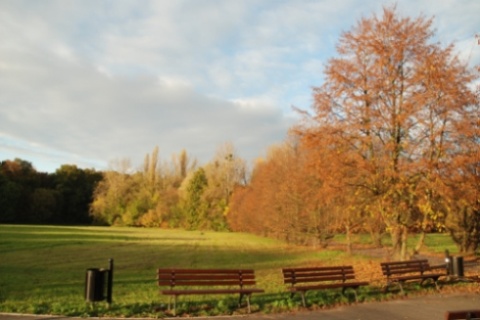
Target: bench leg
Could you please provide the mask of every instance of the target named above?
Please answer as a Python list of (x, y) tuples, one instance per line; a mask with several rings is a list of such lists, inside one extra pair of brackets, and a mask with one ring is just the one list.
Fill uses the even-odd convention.
[(246, 294), (240, 293), (240, 295), (238, 303), (238, 306), (240, 309), (242, 301), (244, 295), (246, 297), (247, 307), (248, 313), (251, 313), (250, 300), (250, 295), (252, 294)]
[(383, 291), (384, 294), (388, 293), (390, 287), (395, 283), (397, 282), (395, 281), (387, 280), (387, 283)]
[(389, 283), (387, 283), (384, 288), (383, 291), (384, 295), (385, 294), (388, 292), (389, 288)]
[(176, 316), (176, 309), (177, 299), (177, 295), (174, 295), (173, 311), (173, 315)]
[(304, 291), (300, 291), (301, 296), (302, 300), (302, 303), (303, 307), (306, 307), (306, 301), (305, 296), (306, 292)]
[(402, 281), (399, 281), (398, 284), (400, 288), (401, 294), (404, 295), (405, 295), (405, 293), (403, 287)]
[(420, 283), (423, 287), (423, 283), (427, 281), (428, 280), (432, 280), (435, 285), (437, 291), (440, 291), (440, 286), (439, 288), (438, 281), (440, 279), (436, 278), (427, 278), (423, 279)]
[(173, 295), (169, 295), (168, 306), (168, 311), (172, 310), (172, 300), (173, 298), (174, 299), (173, 308), (174, 311), (172, 312), (175, 312), (176, 296), (174, 296), (174, 298), (171, 296)]
[[(348, 289), (352, 289), (353, 291), (356, 303), (358, 303), (358, 299), (357, 290), (358, 288), (351, 287)], [(345, 292), (346, 292), (347, 287), (343, 287), (342, 290), (342, 295), (346, 296)]]
[(390, 287), (393, 283), (396, 283), (400, 289), (400, 293), (403, 295), (405, 295), (405, 293), (403, 289), (403, 286), (401, 281), (396, 281), (394, 282), (387, 282), (387, 283), (383, 291), (384, 294), (388, 292)]
[(389, 289), (390, 286), (394, 283), (398, 285), (400, 289), (401, 294), (404, 295), (405, 295), (405, 293), (403, 289), (402, 281), (387, 281), (387, 283), (384, 290), (384, 293), (387, 293)]
[(248, 295), (250, 294), (246, 295), (247, 307), (248, 313), (251, 313), (250, 299), (250, 295)]
[(438, 278), (430, 278), (433, 282), (435, 285), (436, 290), (439, 291), (440, 291), (440, 288), (438, 284)]

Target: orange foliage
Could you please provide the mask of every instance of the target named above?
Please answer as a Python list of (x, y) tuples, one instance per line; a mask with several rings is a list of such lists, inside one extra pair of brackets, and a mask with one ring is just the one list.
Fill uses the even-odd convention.
[(282, 239), (292, 243), (307, 244), (317, 244), (323, 241), (328, 234), (332, 218), (323, 208), (318, 198), (319, 179), (315, 178), (305, 163), (305, 152), (301, 151), (299, 145), (285, 143), (270, 150), (266, 160), (259, 163), (255, 166), (250, 185), (243, 187), (237, 187), (230, 201), (230, 212), (228, 216), (228, 221), (231, 228), (236, 231), (243, 231)]
[[(474, 188), (478, 199), (478, 152), (479, 146), (478, 123), (474, 126), (472, 119), (478, 120), (478, 98), (469, 86), (477, 77), (454, 54), (453, 46), (442, 47), (438, 44), (429, 42), (434, 33), (431, 29), (432, 20), (421, 17), (415, 19), (399, 17), (394, 8), (385, 8), (382, 16), (362, 19), (352, 30), (343, 34), (337, 47), (339, 57), (330, 60), (325, 69), (325, 84), (314, 89), (314, 116), (307, 116), (293, 131), (309, 151), (309, 163), (323, 183), (320, 191), (323, 199), (334, 199), (346, 215), (355, 215), (353, 221), (367, 217), (382, 220), (391, 234), (395, 249), (404, 257), (406, 252), (406, 236), (408, 229), (414, 227), (425, 228), (429, 221), (434, 221), (437, 227), (448, 212), (446, 204), (455, 199), (447, 198), (442, 189), (456, 169), (459, 180), (466, 179), (465, 164), (476, 166), (476, 186), (470, 184), (468, 188)], [(466, 142), (465, 136), (475, 137)], [(346, 224), (353, 220), (346, 217)], [(470, 200), (469, 206), (476, 205)]]
[[(250, 184), (236, 189), (231, 199), (231, 211), (228, 218), (231, 229), (278, 237), (298, 243), (324, 239), (333, 230), (367, 230), (378, 238), (381, 233), (387, 231), (391, 234), (395, 254), (401, 259), (407, 256), (407, 237), (410, 230), (432, 231), (447, 227), (453, 233), (451, 225), (461, 229), (456, 234), (468, 233), (468, 221), (478, 222), (477, 230), (480, 234), (479, 149), (480, 138), (478, 89), (474, 93), (472, 85), (479, 77), (456, 57), (453, 45), (445, 47), (430, 41), (434, 34), (431, 28), (433, 21), (422, 16), (415, 19), (399, 16), (394, 8), (384, 8), (383, 15), (363, 19), (350, 31), (341, 36), (337, 47), (338, 57), (330, 59), (325, 68), (325, 84), (314, 89), (313, 116), (303, 110), (304, 120), (291, 130), (296, 143), (288, 143), (271, 150), (266, 160), (256, 165)], [(460, 219), (466, 213), (470, 220)]]

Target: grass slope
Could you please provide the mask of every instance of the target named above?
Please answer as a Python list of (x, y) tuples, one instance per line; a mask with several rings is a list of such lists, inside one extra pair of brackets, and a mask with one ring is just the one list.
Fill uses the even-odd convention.
[[(73, 227), (0, 225), (0, 312), (47, 314), (58, 314), (70, 316), (139, 316), (162, 317), (166, 315), (166, 304), (169, 298), (159, 294), (155, 279), (156, 269), (160, 267), (195, 268), (251, 268), (256, 270), (258, 287), (265, 289), (266, 294), (252, 296), (253, 311), (269, 312), (291, 310), (298, 307), (298, 299), (292, 299), (285, 293), (281, 272), (282, 267), (291, 266), (351, 264), (362, 261), (360, 268), (370, 269), (378, 266), (378, 261), (359, 256), (349, 256), (341, 250), (318, 250), (287, 245), (283, 242), (242, 233), (222, 233), (176, 230), (107, 227)], [(114, 258), (113, 304), (109, 310), (104, 303), (87, 304), (84, 299), (85, 275), (88, 268), (108, 268), (108, 258)], [(208, 297), (186, 296), (180, 298), (179, 312), (184, 314), (203, 315), (228, 314), (245, 310), (236, 311), (236, 297)], [(327, 296), (323, 293), (312, 294), (319, 305), (327, 305), (337, 301), (348, 303), (348, 299), (336, 293), (332, 296)], [(435, 248), (447, 245), (445, 237), (429, 238)]]
[(178, 230), (101, 227), (71, 227), (0, 225), (0, 311), (7, 312), (36, 313), (49, 313), (69, 315), (87, 315), (108, 312), (102, 308), (94, 310), (84, 302), (84, 293), (86, 269), (94, 267), (107, 268), (109, 258), (114, 258), (113, 308), (109, 312), (127, 316), (156, 313), (156, 308), (167, 302), (167, 298), (159, 295), (155, 280), (155, 272), (158, 267), (208, 268), (252, 268), (257, 271), (258, 285), (268, 292), (277, 292), (282, 289), (279, 285), (281, 281), (279, 271), (282, 266), (297, 265), (317, 261), (341, 258), (343, 252), (327, 251), (321, 252), (289, 246), (279, 241), (238, 233), (193, 232)]

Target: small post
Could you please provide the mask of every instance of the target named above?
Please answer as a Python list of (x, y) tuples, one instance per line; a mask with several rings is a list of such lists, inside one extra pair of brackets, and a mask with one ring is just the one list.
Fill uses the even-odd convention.
[(107, 296), (106, 298), (108, 305), (109, 308), (112, 302), (112, 297), (113, 281), (113, 277), (114, 263), (112, 258), (110, 258), (109, 261), (109, 268), (107, 284)]
[(445, 251), (445, 255), (446, 269), (447, 275), (452, 275), (453, 272), (452, 267), (452, 258), (449, 253), (449, 251), (447, 248)]

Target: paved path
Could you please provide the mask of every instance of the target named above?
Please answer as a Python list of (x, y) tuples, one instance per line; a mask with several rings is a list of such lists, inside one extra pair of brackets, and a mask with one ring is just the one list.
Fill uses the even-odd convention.
[[(267, 315), (254, 314), (241, 316), (198, 317), (194, 320), (268, 320), (272, 319), (279, 320), (312, 320), (317, 319), (340, 320), (423, 320), (444, 319), (445, 311), (480, 309), (480, 294), (436, 294), (423, 297), (408, 298), (384, 302), (379, 302), (363, 303), (355, 305), (345, 306), (329, 310), (311, 311), (305, 311), (294, 313), (275, 314)], [(49, 316), (27, 315), (5, 314), (0, 313), (0, 320), (60, 320), (64, 319), (73, 320), (82, 320), (82, 318), (72, 318), (57, 316)], [(173, 319), (187, 319), (178, 317)], [(101, 320), (108, 320), (106, 317)]]

